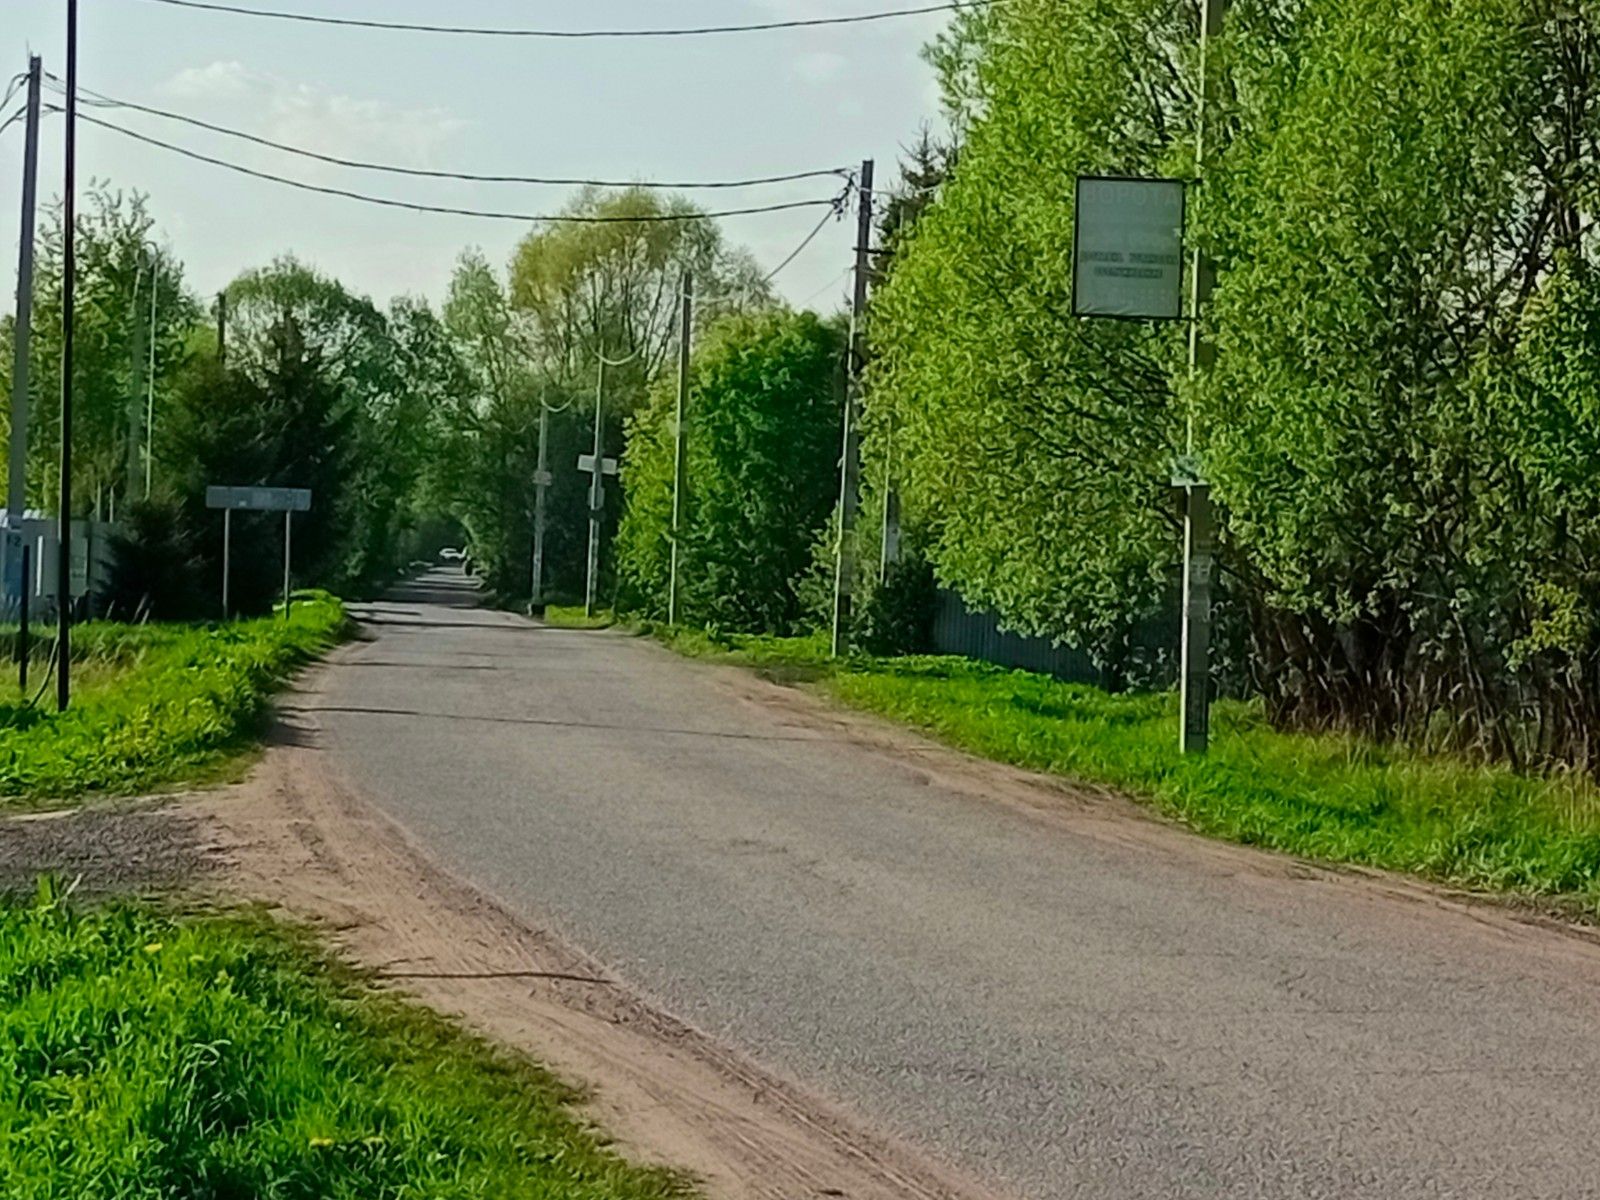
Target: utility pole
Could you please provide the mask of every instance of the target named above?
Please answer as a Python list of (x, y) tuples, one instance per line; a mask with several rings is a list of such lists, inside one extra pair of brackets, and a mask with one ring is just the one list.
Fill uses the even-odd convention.
[(63, 281), (63, 325), (61, 386), (57, 590), (57, 709), (64, 712), (70, 707), (72, 566), (71, 545), (72, 499), (72, 412), (74, 360), (76, 243), (75, 206), (77, 89), (78, 0), (67, 0), (65, 137), (63, 214), (64, 240)]
[(891, 568), (900, 561), (901, 554), (900, 539), (900, 519), (899, 496), (894, 484), (894, 427), (892, 413), (886, 424), (883, 507), (881, 517), (880, 542), (880, 586), (887, 581)]
[(227, 310), (227, 292), (218, 292), (217, 301), (217, 334), (218, 356), (219, 362), (225, 364), (226, 360)]
[(840, 473), (841, 487), (838, 514), (835, 591), (832, 636), (832, 655), (837, 657), (847, 649), (854, 582), (854, 549), (851, 542), (859, 500), (860, 460), (859, 427), (862, 377), (865, 364), (865, 313), (867, 298), (873, 216), (873, 190), (874, 160), (863, 161), (859, 180), (857, 244), (843, 424), (843, 444)]
[(604, 496), (603, 479), (603, 402), (607, 361), (602, 354), (599, 358), (593, 432), (593, 455), (590, 492), (585, 603), (586, 616), (593, 617), (598, 584)]
[[(8, 471), (7, 512), (12, 531), (4, 537), (5, 578), (12, 573), (11, 555), (19, 554), (26, 565), (26, 552), (22, 545), (22, 525), (26, 504), (26, 475), (30, 405), (30, 361), (39, 130), (41, 103), (41, 59), (31, 55), (29, 60), (24, 159), (23, 165), (18, 280), (14, 330), (14, 355)], [(24, 598), (28, 588), (27, 571), (24, 564), (22, 587)]]
[[(1183, 754), (1205, 754), (1209, 744), (1211, 607), (1215, 548), (1210, 489), (1196, 455), (1193, 411), (1186, 419), (1186, 453), (1173, 482), (1183, 489), (1185, 504), (1184, 567), (1180, 678), (1181, 708), (1180, 749)], [(1209, 368), (1214, 360), (1214, 348), (1204, 335), (1201, 318), (1215, 284), (1215, 267), (1197, 246), (1192, 261), (1189, 362), (1191, 376)], [(1196, 176), (1199, 181), (1205, 168), (1207, 103), (1212, 91), (1209, 44), (1220, 33), (1228, 0), (1203, 0), (1200, 34), (1200, 84), (1196, 130)]]
[(541, 394), (538, 438), (537, 467), (535, 478), (535, 506), (530, 598), (533, 611), (542, 611), (544, 604), (544, 556), (545, 546), (547, 489), (554, 480), (548, 468), (549, 406)]
[(680, 539), (685, 498), (686, 436), (686, 411), (689, 386), (692, 343), (693, 297), (693, 274), (685, 270), (682, 281), (678, 387), (674, 429), (675, 445), (669, 583), (668, 623), (675, 626), (678, 621), (679, 599)]
[(153, 404), (156, 358), (156, 338), (157, 304), (160, 279), (160, 259), (158, 253), (153, 260), (153, 268), (148, 330), (149, 343), (146, 375), (147, 393), (146, 397), (145, 430), (146, 447), (144, 469), (144, 495), (147, 500), (151, 497), (153, 473)]

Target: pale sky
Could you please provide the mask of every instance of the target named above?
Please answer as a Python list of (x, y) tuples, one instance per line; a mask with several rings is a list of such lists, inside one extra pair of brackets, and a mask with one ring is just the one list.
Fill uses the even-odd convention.
[[(81, 0), (79, 80), (83, 87), (330, 154), (433, 169), (586, 177), (713, 179), (773, 174), (878, 161), (879, 180), (893, 180), (898, 153), (937, 112), (937, 89), (918, 51), (947, 18), (939, 14), (862, 25), (694, 38), (576, 41), (478, 38), (313, 26), (171, 7), (142, 0)], [(401, 292), (441, 299), (456, 256), (474, 244), (501, 266), (526, 227), (514, 223), (399, 212), (255, 181), (83, 124), (77, 152), (80, 192), (92, 178), (147, 192), (162, 238), (186, 265), (191, 286), (208, 295), (244, 269), (291, 251), (382, 304)], [(737, 23), (916, 7), (900, 0), (242, 0), (245, 6), (399, 21), (567, 28), (626, 28)], [(137, 113), (98, 112), (121, 125), (252, 167), (317, 183), (422, 202), (534, 213), (556, 211), (567, 197), (563, 189), (418, 180), (335, 168)], [(64, 0), (0, 0), (0, 81), (25, 69), (28, 52), (42, 53), (45, 69), (64, 76)], [(844, 294), (853, 230), (833, 223), (776, 282), (790, 301), (827, 307)], [(22, 141), (20, 123), (0, 135), (0, 312), (13, 309)], [(771, 268), (817, 223), (820, 209), (727, 219), (723, 231)], [(830, 195), (831, 180), (695, 195), (707, 208), (735, 207)], [(62, 120), (45, 117), (40, 198), (60, 193)]]

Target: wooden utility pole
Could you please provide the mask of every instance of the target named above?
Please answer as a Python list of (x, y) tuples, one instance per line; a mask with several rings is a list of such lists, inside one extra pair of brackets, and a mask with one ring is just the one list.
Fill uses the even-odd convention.
[[(1180, 749), (1185, 754), (1203, 754), (1209, 745), (1211, 608), (1215, 547), (1209, 485), (1196, 458), (1193, 412), (1186, 417), (1186, 456), (1173, 482), (1183, 490), (1185, 505), (1184, 569), (1180, 680), (1181, 706)], [(1189, 370), (1196, 375), (1214, 362), (1214, 348), (1204, 335), (1201, 318), (1214, 286), (1215, 270), (1209, 259), (1198, 246), (1192, 255)], [(1196, 179), (1201, 179), (1205, 168), (1207, 104), (1212, 92), (1208, 47), (1220, 32), (1228, 0), (1203, 0), (1200, 34), (1200, 83), (1196, 129)]]
[(862, 162), (858, 191), (858, 224), (843, 429), (836, 555), (836, 577), (832, 631), (832, 654), (836, 657), (848, 650), (855, 567), (852, 537), (859, 503), (860, 463), (859, 427), (863, 370), (865, 365), (865, 322), (873, 222), (873, 159)]
[(30, 404), (30, 364), (39, 130), (41, 103), (41, 59), (32, 55), (29, 61), (20, 230), (18, 280), (13, 339), (13, 379), (8, 467), (7, 509), (9, 530), (0, 531), (3, 540), (0, 544), (0, 578), (9, 579), (17, 574), (16, 560), (21, 559), (21, 599), (25, 609), (28, 586), (27, 555), (22, 527), (26, 505), (26, 477)]
[(674, 428), (675, 448), (669, 579), (668, 625), (676, 625), (678, 621), (679, 596), (680, 540), (685, 497), (686, 443), (686, 411), (689, 386), (692, 343), (693, 297), (693, 275), (685, 271), (682, 283), (678, 386)]
[(226, 290), (217, 294), (217, 347), (218, 359), (222, 364), (226, 362), (228, 304)]
[(57, 590), (57, 709), (64, 712), (70, 707), (72, 570), (71, 537), (72, 507), (72, 415), (75, 318), (76, 229), (75, 206), (77, 89), (78, 0), (67, 0), (65, 129), (63, 219), (64, 237), (62, 362), (60, 427)]

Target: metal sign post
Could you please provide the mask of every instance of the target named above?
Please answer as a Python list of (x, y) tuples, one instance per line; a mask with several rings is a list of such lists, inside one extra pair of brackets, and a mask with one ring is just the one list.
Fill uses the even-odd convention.
[(283, 512), (285, 516), (284, 545), (284, 612), (287, 621), (290, 609), (290, 584), (292, 549), (292, 513), (310, 511), (313, 493), (306, 489), (263, 487), (227, 487), (213, 486), (206, 489), (207, 508), (224, 510), (224, 529), (222, 603), (224, 621), (228, 618), (231, 568), (231, 516), (233, 511)]
[[(619, 465), (616, 459), (608, 457), (597, 458), (595, 454), (582, 454), (578, 460), (578, 470), (591, 473), (588, 561), (586, 580), (586, 615), (593, 616), (598, 585), (601, 527), (604, 511), (605, 496), (604, 477), (618, 475)], [(596, 447), (600, 446), (599, 421), (597, 416), (596, 429)]]
[[(1073, 265), (1073, 312), (1074, 316), (1130, 320), (1171, 321), (1184, 319), (1184, 240), (1186, 184), (1174, 179), (1086, 176), (1077, 180)], [(1184, 501), (1185, 522), (1180, 679), (1181, 709), (1180, 748), (1184, 753), (1204, 753), (1209, 740), (1211, 596), (1214, 544), (1209, 488), (1193, 451), (1193, 429), (1190, 421), (1187, 453), (1178, 461), (1172, 482)], [(1197, 259), (1191, 319), (1198, 310), (1208, 278), (1208, 265)], [(1194, 363), (1197, 328), (1191, 331), (1191, 367)], [(1221, 0), (1208, 0), (1208, 7), (1216, 7)]]

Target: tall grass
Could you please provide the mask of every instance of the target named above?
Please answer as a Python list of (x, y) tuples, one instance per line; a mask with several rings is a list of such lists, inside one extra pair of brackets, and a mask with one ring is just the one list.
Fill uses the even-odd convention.
[(717, 656), (792, 678), (808, 679), (847, 705), (895, 719), (983, 757), (1118, 789), (1208, 835), (1336, 863), (1360, 864), (1401, 871), (1467, 888), (1562, 900), (1580, 911), (1600, 916), (1600, 792), (1588, 777), (1531, 775), (1345, 736), (1285, 734), (1270, 728), (1256, 704), (1224, 701), (1215, 707), (1211, 751), (1205, 757), (1185, 757), (1177, 751), (1178, 705), (1174, 694), (1112, 695), (1094, 688), (951, 657), (831, 660), (824, 640), (720, 637), (685, 630), (655, 630), (671, 645), (685, 653)]
[(147, 1198), (298, 1200), (657, 1200), (689, 1194), (683, 1184), (665, 1172), (627, 1166), (568, 1110), (573, 1094), (541, 1070), (459, 1034), (436, 1016), (373, 991), (316, 953), (307, 939), (254, 919), (215, 916), (180, 920), (145, 909), (74, 912), (47, 882), (34, 902), (0, 905), (0, 1194), (11, 1200), (143, 1200)]
[[(50, 800), (92, 793), (131, 793), (192, 779), (249, 744), (260, 729), (271, 695), (292, 672), (339, 638), (347, 620), (339, 601), (324, 593), (306, 593), (287, 622), (278, 616), (216, 625), (86, 623), (73, 631), (74, 698), (66, 714), (54, 712), (52, 687), (42, 688), (45, 662), (38, 661), (30, 696), (20, 695), (13, 679), (0, 692), (0, 803)], [(0, 651), (13, 644), (10, 634), (0, 638)]]

